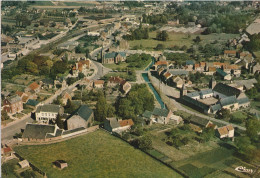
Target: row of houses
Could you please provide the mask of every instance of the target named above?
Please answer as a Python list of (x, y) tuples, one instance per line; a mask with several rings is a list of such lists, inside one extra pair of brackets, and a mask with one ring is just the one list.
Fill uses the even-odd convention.
[(232, 111), (241, 108), (245, 108), (249, 106), (250, 102), (248, 98), (245, 94), (243, 90), (237, 88), (226, 84), (221, 83), (217, 83), (213, 78), (210, 82), (210, 88), (199, 91), (195, 91), (190, 93), (188, 93), (186, 88), (183, 84), (183, 86), (181, 90), (181, 99), (183, 103), (200, 111), (209, 114), (209, 113), (216, 114), (216, 112), (222, 109), (228, 109)]

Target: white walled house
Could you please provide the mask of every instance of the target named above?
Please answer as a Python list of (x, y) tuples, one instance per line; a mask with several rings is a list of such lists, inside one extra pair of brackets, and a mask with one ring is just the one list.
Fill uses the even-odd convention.
[(233, 138), (234, 136), (234, 129), (232, 125), (226, 125), (228, 126), (221, 127), (217, 129), (217, 132), (220, 138), (226, 138), (224, 137)]
[(211, 89), (207, 89), (205, 90), (201, 90), (200, 93), (200, 97), (201, 99), (213, 97), (213, 90)]
[(50, 121), (55, 121), (57, 117), (58, 114), (62, 115), (64, 113), (64, 109), (63, 107), (58, 105), (49, 104), (47, 105), (42, 105), (38, 106), (36, 112), (35, 111), (36, 121), (39, 123), (45, 124), (49, 124)]

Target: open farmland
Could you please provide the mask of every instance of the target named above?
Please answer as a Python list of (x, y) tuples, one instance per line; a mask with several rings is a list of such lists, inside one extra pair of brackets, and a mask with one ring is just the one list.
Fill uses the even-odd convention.
[(185, 44), (188, 48), (189, 47), (194, 43), (193, 40), (194, 38), (195, 40), (196, 36), (200, 36), (201, 40), (201, 44), (205, 44), (215, 42), (213, 41), (217, 40), (224, 43), (225, 42), (229, 39), (235, 38), (238, 35), (234, 34), (227, 34), (223, 33), (219, 34), (201, 35), (195, 34), (191, 34), (190, 37), (186, 34), (172, 33), (174, 32), (169, 33), (169, 40), (165, 41), (159, 41), (155, 39), (156, 37), (156, 32), (153, 32), (149, 33), (149, 39), (145, 40), (146, 39), (130, 41), (130, 48), (132, 48), (136, 46), (140, 46), (145, 49), (148, 50), (154, 50), (154, 49), (158, 44), (162, 44), (166, 47), (164, 48), (169, 48), (174, 46), (178, 46), (181, 47)]
[[(43, 171), (46, 172), (48, 177), (122, 177), (181, 177), (181, 176), (169, 168), (126, 143), (112, 136), (105, 132), (100, 130), (92, 133), (55, 144), (34, 146), (20, 146), (15, 148), (15, 151)], [(61, 171), (53, 167), (52, 162), (61, 159), (67, 161), (68, 167)]]

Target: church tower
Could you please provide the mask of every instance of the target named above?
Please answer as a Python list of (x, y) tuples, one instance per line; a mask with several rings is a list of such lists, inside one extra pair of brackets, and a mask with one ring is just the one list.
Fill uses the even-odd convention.
[(214, 77), (212, 77), (209, 84), (209, 88), (212, 89), (216, 86), (216, 79), (215, 81)]
[(187, 89), (185, 85), (183, 83), (181, 91), (181, 96), (183, 96), (187, 95)]

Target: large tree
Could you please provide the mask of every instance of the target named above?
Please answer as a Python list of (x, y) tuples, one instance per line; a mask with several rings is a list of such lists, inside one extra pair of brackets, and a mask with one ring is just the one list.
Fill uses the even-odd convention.
[(62, 120), (61, 121), (61, 117), (60, 114), (58, 114), (56, 119), (56, 123), (57, 125), (60, 129), (64, 129), (64, 124)]
[(257, 142), (259, 139), (258, 133), (260, 132), (260, 121), (254, 118), (249, 118), (246, 123), (246, 133), (249, 138), (254, 142)]
[(95, 119), (100, 122), (105, 121), (103, 120), (107, 117), (113, 117), (114, 115), (115, 110), (113, 106), (108, 104), (107, 105), (106, 99), (103, 93), (104, 92), (99, 91), (98, 95), (98, 99), (96, 104), (96, 108), (94, 113), (95, 115)]

